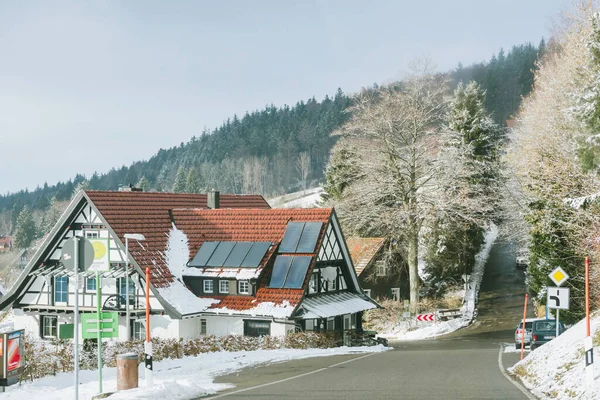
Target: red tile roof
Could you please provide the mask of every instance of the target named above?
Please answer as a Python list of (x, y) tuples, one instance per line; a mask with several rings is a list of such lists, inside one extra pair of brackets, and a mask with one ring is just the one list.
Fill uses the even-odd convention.
[[(207, 194), (156, 193), (144, 192), (86, 191), (88, 197), (100, 212), (124, 244), (124, 233), (139, 233), (144, 235), (146, 239), (143, 243), (144, 251), (135, 245), (131, 245), (131, 254), (142, 268), (150, 267), (152, 284), (157, 287), (168, 286), (173, 279), (172, 274), (164, 264), (163, 254), (167, 245), (168, 235), (172, 227), (169, 211), (178, 208), (206, 208), (207, 200)], [(221, 209), (232, 208), (246, 208), (269, 209), (271, 208), (261, 195), (242, 195), (220, 194), (220, 205)]]
[[(140, 267), (150, 267), (152, 284), (156, 287), (167, 287), (175, 279), (165, 263), (164, 257), (170, 232), (174, 222), (177, 228), (185, 233), (189, 241), (190, 257), (194, 257), (204, 241), (237, 241), (270, 242), (275, 245), (268, 251), (259, 268), (271, 267), (274, 260), (274, 253), (284, 234), (289, 221), (315, 222), (323, 222), (323, 227), (314, 253), (304, 255), (315, 256), (320, 247), (326, 226), (332, 214), (332, 209), (271, 209), (261, 195), (220, 195), (220, 209), (206, 209), (206, 195), (134, 192), (111, 192), (87, 191), (86, 194), (124, 243), (124, 233), (141, 233), (147, 238), (142, 244), (144, 249), (130, 242), (130, 252)], [(235, 310), (247, 310), (257, 307), (260, 303), (269, 302), (280, 304), (286, 301), (295, 306), (302, 300), (304, 289), (275, 289), (266, 287), (268, 274), (263, 274), (258, 284), (256, 296), (210, 296), (221, 300), (219, 304), (214, 304), (212, 308)], [(313, 265), (310, 266), (303, 287), (307, 284)]]
[(345, 239), (355, 269), (358, 277), (361, 274), (381, 249), (385, 243), (385, 238), (367, 238), (354, 237)]
[[(204, 241), (239, 241), (270, 242), (278, 246), (290, 221), (312, 222), (323, 222), (323, 227), (315, 248), (315, 252), (303, 255), (316, 256), (319, 248), (328, 222), (333, 210), (329, 208), (316, 208), (314, 209), (280, 209), (260, 210), (256, 209), (180, 210), (174, 210), (173, 214), (177, 228), (183, 230), (188, 238), (191, 258), (195, 255)], [(302, 298), (304, 289), (278, 289), (266, 287), (269, 274), (263, 274), (262, 278), (258, 285), (256, 297), (248, 296), (224, 296), (220, 303), (212, 305), (211, 308), (226, 308), (232, 310), (245, 310), (253, 308), (262, 302), (272, 302), (277, 305), (287, 301), (293, 306), (297, 305)], [(271, 267), (274, 260), (275, 245), (267, 253), (259, 268)], [(307, 273), (303, 287), (307, 284), (313, 266), (312, 264)], [(217, 298), (221, 297), (207, 296)]]

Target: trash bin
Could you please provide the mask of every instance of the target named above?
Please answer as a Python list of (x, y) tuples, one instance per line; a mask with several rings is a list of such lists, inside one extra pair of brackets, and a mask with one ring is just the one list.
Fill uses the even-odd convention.
[(137, 354), (133, 353), (117, 354), (117, 390), (126, 390), (138, 387), (138, 364), (139, 358)]

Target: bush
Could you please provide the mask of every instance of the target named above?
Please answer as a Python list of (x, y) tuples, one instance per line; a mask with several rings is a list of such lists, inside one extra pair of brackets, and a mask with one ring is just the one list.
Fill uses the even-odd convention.
[[(334, 347), (340, 342), (337, 334), (330, 332), (321, 333), (307, 332), (301, 332), (282, 337), (267, 336), (259, 337), (252, 337), (233, 335), (223, 337), (207, 336), (187, 340), (181, 339), (153, 339), (153, 361), (160, 361), (164, 359), (173, 359), (220, 351), (249, 351), (263, 349), (277, 349), (286, 348), (293, 349), (326, 348)], [(21, 380), (33, 380), (49, 375), (55, 375), (59, 372), (72, 372), (74, 368), (73, 361), (74, 357), (72, 340), (59, 340), (45, 341), (27, 334), (23, 350), (26, 363), (24, 372), (21, 376)], [(111, 341), (103, 342), (102, 352), (103, 366), (116, 367), (116, 358), (118, 354), (129, 353), (135, 353), (139, 355), (139, 362), (143, 362), (144, 344), (143, 340), (132, 340), (130, 341)], [(95, 340), (85, 340), (80, 346), (80, 369), (95, 370), (97, 366), (97, 344)]]

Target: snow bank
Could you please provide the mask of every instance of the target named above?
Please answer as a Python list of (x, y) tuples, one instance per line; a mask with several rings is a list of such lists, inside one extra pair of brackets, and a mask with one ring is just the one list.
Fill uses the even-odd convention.
[[(534, 395), (541, 399), (569, 399), (573, 398), (600, 399), (600, 363), (595, 362), (596, 375), (593, 386), (586, 394), (585, 381), (585, 365), (584, 352), (585, 318), (557, 338), (540, 347), (509, 369), (510, 373), (519, 378), (526, 387), (531, 390)], [(591, 323), (592, 337), (596, 334), (594, 350), (596, 358), (600, 351), (600, 314), (596, 314), (592, 319)]]
[[(211, 394), (233, 386), (226, 384), (217, 384), (213, 382), (215, 377), (238, 371), (246, 367), (312, 357), (320, 357), (334, 355), (382, 352), (390, 349), (380, 345), (372, 347), (346, 347), (326, 349), (314, 349), (302, 350), (290, 349), (208, 353), (193, 357), (186, 357), (182, 359), (166, 360), (154, 363), (154, 386), (149, 389), (145, 388), (143, 363), (139, 371), (139, 388), (115, 393), (109, 399), (160, 399), (164, 400), (177, 399), (191, 399)], [(47, 400), (60, 400), (73, 397), (73, 373), (60, 373), (55, 376), (47, 377), (13, 386), (7, 388), (7, 392), (2, 395), (2, 400), (42, 399)], [(86, 370), (80, 372), (79, 399), (88, 400), (98, 393), (98, 372)], [(115, 392), (117, 385), (116, 368), (103, 368), (103, 392)]]

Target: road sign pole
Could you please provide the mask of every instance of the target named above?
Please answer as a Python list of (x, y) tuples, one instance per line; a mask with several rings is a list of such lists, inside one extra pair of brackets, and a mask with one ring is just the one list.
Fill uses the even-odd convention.
[(146, 271), (146, 291), (145, 295), (146, 301), (146, 334), (145, 351), (146, 355), (145, 360), (145, 373), (146, 387), (148, 388), (152, 387), (153, 383), (153, 370), (152, 359), (153, 355), (151, 338), (150, 319), (150, 272), (149, 268), (147, 266)]
[(559, 335), (559, 309), (556, 309), (556, 337), (560, 336)]
[[(75, 288), (74, 311), (74, 377), (75, 395), (75, 399), (78, 400), (79, 372), (79, 330), (78, 326), (79, 322), (79, 298), (78, 300), (79, 292), (79, 283), (78, 279), (79, 271), (79, 256), (78, 252), (79, 248), (79, 240), (77, 236), (74, 236), (74, 249), (73, 253), (74, 265), (74, 284)], [(68, 300), (68, 286), (67, 288), (67, 302)]]
[(103, 364), (102, 355), (102, 347), (101, 320), (102, 320), (101, 313), (101, 298), (102, 294), (101, 285), (101, 279), (100, 272), (96, 270), (96, 289), (97, 307), (98, 321), (97, 326), (98, 332), (97, 336), (98, 346), (98, 367), (99, 389), (99, 394), (101, 394), (103, 390), (102, 385), (102, 371)]
[(521, 346), (521, 350), (520, 359), (522, 360), (524, 356), (524, 346), (525, 340), (526, 320), (527, 310), (528, 298), (528, 294), (526, 294), (525, 297), (524, 312), (523, 316), (522, 331)]
[(585, 289), (586, 323), (586, 336), (584, 341), (584, 345), (586, 366), (585, 365), (587, 391), (591, 394), (592, 388), (594, 381), (593, 347), (593, 342), (591, 337), (590, 316), (590, 303), (589, 280), (589, 269), (590, 265), (589, 257), (586, 257), (585, 262)]

